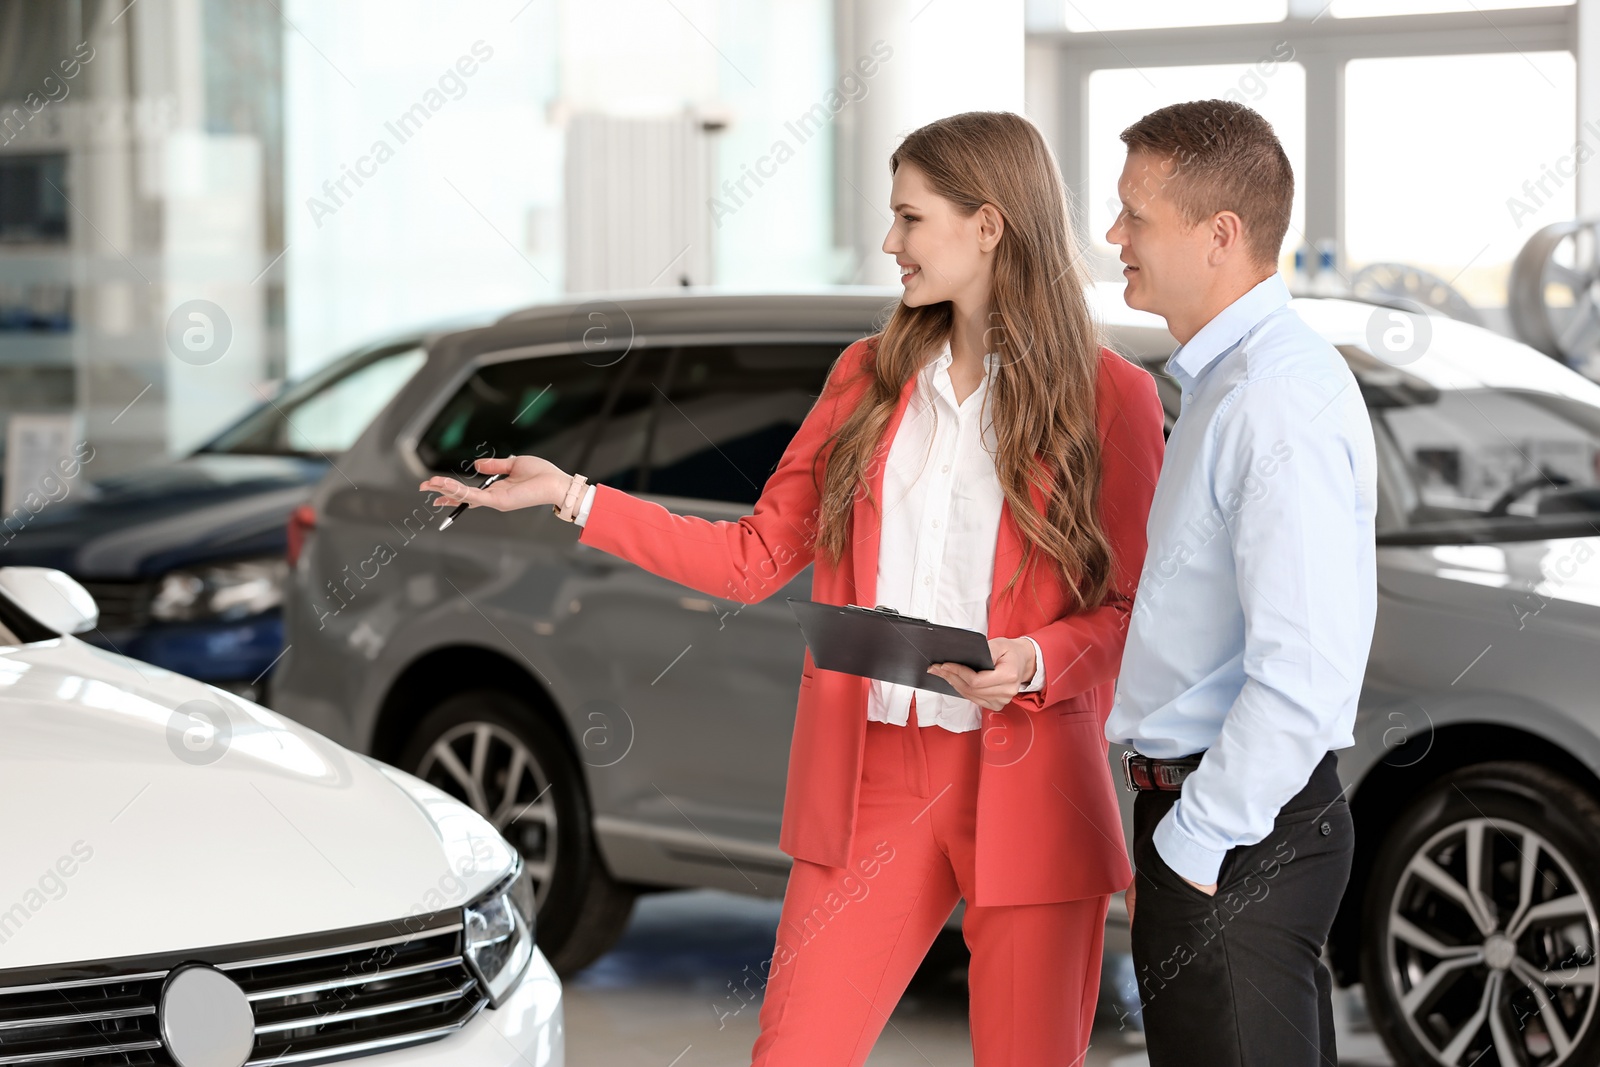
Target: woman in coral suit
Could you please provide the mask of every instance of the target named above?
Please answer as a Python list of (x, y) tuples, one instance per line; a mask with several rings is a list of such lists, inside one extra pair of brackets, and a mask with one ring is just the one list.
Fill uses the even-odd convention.
[(551, 507), (582, 526), (580, 540), (705, 594), (759, 602), (814, 562), (814, 600), (879, 606), (988, 634), (993, 670), (933, 664), (959, 697), (815, 668), (808, 651), (803, 662), (779, 845), (794, 859), (766, 981), (754, 1065), (860, 1066), (957, 900), (966, 899), (962, 933), (970, 949), (970, 1028), (976, 1066), (1078, 1064), (1090, 1040), (1108, 899), (1131, 881), (1103, 730), (1144, 551), (1146, 519), (1163, 451), (1162, 413), (1151, 376), (1102, 346), (1087, 305), (1060, 172), (1038, 129), (1014, 113), (976, 112), (951, 116), (911, 132), (891, 156), (893, 222), (882, 248), (899, 262), (903, 294), (882, 332), (848, 346), (749, 514), (735, 522), (688, 517), (529, 456), (478, 460), (477, 471), (506, 476), (485, 491), (442, 476), (421, 483), (440, 506)]

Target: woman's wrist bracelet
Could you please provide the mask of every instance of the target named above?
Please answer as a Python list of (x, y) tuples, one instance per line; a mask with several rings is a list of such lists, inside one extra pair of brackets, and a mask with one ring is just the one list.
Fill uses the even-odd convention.
[(575, 474), (571, 477), (561, 505), (555, 509), (558, 516), (567, 522), (574, 522), (577, 516), (577, 510), (582, 497), (584, 487), (587, 483), (585, 477), (580, 474)]

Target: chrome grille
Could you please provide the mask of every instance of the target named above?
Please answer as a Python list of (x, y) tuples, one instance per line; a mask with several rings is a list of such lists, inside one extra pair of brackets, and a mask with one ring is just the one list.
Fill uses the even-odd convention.
[(148, 957), (119, 968), (115, 962), (92, 965), (95, 971), (129, 971), (112, 976), (8, 986), (0, 973), (0, 1067), (16, 1064), (88, 1067), (168, 1067), (172, 1064), (159, 1036), (158, 1007), (162, 985), (169, 971), (187, 962), (209, 963), (244, 989), (255, 1017), (255, 1042), (248, 1064), (253, 1066), (321, 1063), (432, 1040), (458, 1030), (487, 1004), (487, 997), (463, 959), (459, 912), (328, 935), (181, 954), (165, 960), (161, 969), (148, 968)]
[(460, 922), (421, 933), (400, 935), (310, 955), (301, 953), (224, 965), (219, 967), (245, 990), (256, 1016), (256, 1042), (249, 1064), (293, 1064), (318, 1062), (442, 1036), (459, 1028), (487, 1002), (462, 957), (462, 927)]
[(150, 606), (155, 592), (155, 583), (147, 580), (128, 581), (116, 580), (80, 580), (80, 584), (94, 597), (99, 611), (99, 629), (107, 631), (142, 628), (150, 623)]
[(86, 1067), (129, 1067), (170, 1063), (158, 1035), (156, 1012), (163, 972), (148, 972), (107, 979), (93, 979), (8, 988), (0, 992), (0, 1064), (71, 1064)]

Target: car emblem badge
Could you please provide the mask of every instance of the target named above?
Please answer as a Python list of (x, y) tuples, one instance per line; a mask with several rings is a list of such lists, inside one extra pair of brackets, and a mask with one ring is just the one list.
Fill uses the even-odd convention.
[(161, 996), (159, 1021), (161, 1036), (176, 1067), (241, 1067), (249, 1057), (254, 1041), (254, 1016), (246, 994), (232, 979), (211, 967), (197, 964), (181, 967), (169, 976)]

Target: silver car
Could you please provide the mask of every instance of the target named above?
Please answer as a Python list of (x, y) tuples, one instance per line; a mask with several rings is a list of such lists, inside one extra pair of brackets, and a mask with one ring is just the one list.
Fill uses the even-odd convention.
[[(471, 512), (447, 532), (414, 486), (432, 472), (465, 473), (480, 456), (532, 453), (683, 513), (728, 520), (747, 514), (839, 352), (882, 320), (896, 294), (875, 289), (764, 296), (688, 292), (529, 309), (431, 343), (427, 361), (325, 479), (297, 518), (276, 708), (344, 744), (396, 764), (474, 806), (520, 848), (537, 882), (539, 943), (563, 973), (578, 969), (612, 944), (641, 890), (699, 886), (780, 895), (790, 862), (776, 845), (803, 644), (784, 598), (810, 595), (809, 571), (763, 602), (745, 606), (675, 584), (577, 543), (577, 530), (542, 509)], [(1399, 1060), (1433, 1065), (1597, 1063), (1600, 915), (1600, 387), (1528, 348), (1452, 319), (1337, 299), (1296, 299), (1294, 308), (1348, 358), (1370, 407), (1380, 456), (1379, 615), (1353, 748), (1339, 759), (1359, 831), (1355, 869), (1329, 951), (1340, 982), (1364, 982), (1372, 1018)], [(1114, 286), (1093, 295), (1114, 346), (1155, 373), (1170, 416), (1178, 391), (1160, 368), (1175, 345), (1159, 320), (1127, 310)]]

